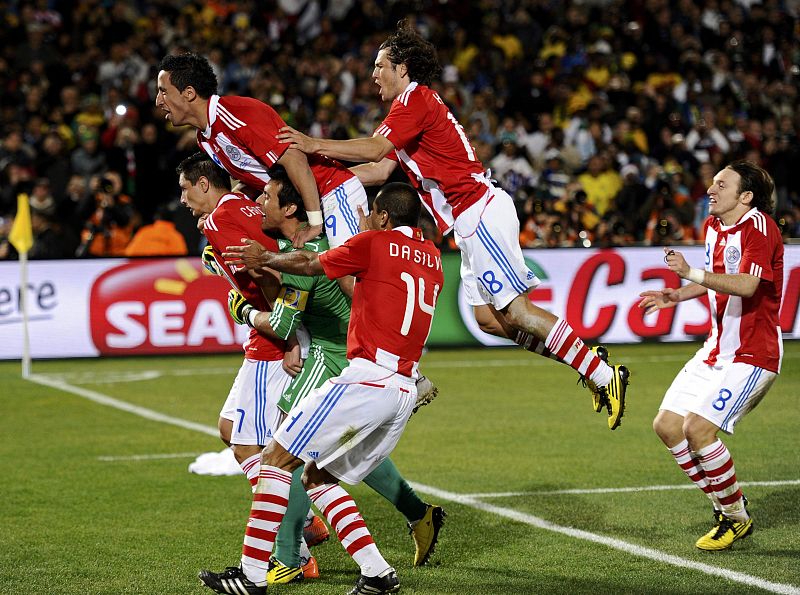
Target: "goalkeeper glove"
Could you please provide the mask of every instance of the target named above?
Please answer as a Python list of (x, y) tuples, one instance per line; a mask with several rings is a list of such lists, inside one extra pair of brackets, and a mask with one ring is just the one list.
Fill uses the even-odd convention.
[(228, 303), (230, 315), (237, 324), (246, 324), (252, 328), (254, 328), (250, 320), (250, 313), (254, 311), (255, 309), (246, 299), (242, 294), (235, 290), (231, 289), (228, 294)]
[(202, 255), (202, 261), (205, 268), (212, 274), (220, 276), (223, 276), (223, 271), (216, 259), (214, 255), (212, 245), (207, 245), (204, 249)]

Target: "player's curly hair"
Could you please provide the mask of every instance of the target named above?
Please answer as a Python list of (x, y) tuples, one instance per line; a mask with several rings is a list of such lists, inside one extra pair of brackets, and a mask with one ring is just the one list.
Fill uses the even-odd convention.
[(206, 100), (217, 92), (218, 80), (210, 64), (206, 58), (193, 53), (187, 53), (178, 55), (169, 55), (163, 58), (158, 68), (170, 74), (170, 82), (182, 93), (189, 86), (193, 87), (198, 96)]
[(398, 22), (397, 29), (386, 41), (382, 43), (379, 49), (388, 49), (387, 57), (394, 66), (405, 64), (408, 71), (409, 78), (415, 82), (428, 86), (432, 83), (433, 79), (438, 77), (441, 70), (435, 48), (431, 43), (423, 39), (407, 19)]
[(747, 160), (737, 160), (726, 166), (740, 175), (739, 193), (750, 191), (754, 194), (750, 204), (765, 213), (770, 214), (774, 211), (774, 203), (773, 196), (775, 184), (772, 178), (768, 172), (759, 166)]
[(200, 178), (204, 177), (209, 181), (210, 185), (219, 189), (230, 190), (230, 177), (226, 171), (221, 168), (204, 152), (198, 151), (181, 161), (175, 170), (178, 175), (182, 174), (192, 185), (196, 185)]
[(386, 211), (393, 227), (408, 226), (417, 227), (419, 223), (421, 204), (418, 194), (409, 184), (398, 182), (393, 182), (383, 186), (376, 196), (373, 205), (375, 211)]

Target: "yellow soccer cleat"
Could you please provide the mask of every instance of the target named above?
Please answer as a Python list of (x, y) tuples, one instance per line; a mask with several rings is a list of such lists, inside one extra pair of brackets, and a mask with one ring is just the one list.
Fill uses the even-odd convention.
[[(606, 397), (602, 389), (597, 387), (597, 385), (586, 376), (581, 375), (578, 381), (583, 383), (583, 385), (589, 389), (592, 395), (593, 410), (598, 413), (602, 411), (607, 405)], [(605, 363), (608, 363), (609, 353), (606, 347), (599, 345), (591, 348), (592, 352)]]
[(307, 559), (301, 558), (301, 565), (297, 567), (288, 567), (272, 556), (269, 562), (269, 569), (267, 573), (267, 585), (284, 584), (298, 582), (304, 579), (310, 579), (319, 578), (319, 570), (316, 560), (313, 556)]
[(697, 540), (695, 545), (699, 549), (707, 551), (719, 551), (731, 548), (733, 543), (750, 535), (754, 529), (752, 518), (748, 518), (747, 521), (742, 522), (736, 521), (726, 516), (722, 515), (719, 523), (706, 534)]
[(614, 365), (612, 368), (613, 372), (612, 381), (605, 387), (599, 388), (604, 398), (608, 414), (608, 428), (614, 431), (621, 423), (625, 408), (625, 399), (630, 377), (630, 371), (623, 365)]
[(443, 525), (446, 514), (442, 507), (435, 505), (428, 505), (424, 516), (414, 524), (409, 523), (409, 529), (415, 544), (415, 551), (414, 566), (421, 566), (427, 563), (436, 546), (440, 530)]

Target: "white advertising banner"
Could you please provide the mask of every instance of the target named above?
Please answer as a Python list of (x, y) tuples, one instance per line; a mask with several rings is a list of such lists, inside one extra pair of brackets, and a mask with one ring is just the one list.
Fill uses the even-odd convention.
[[(28, 290), (31, 350), (32, 358), (86, 357), (155, 354), (238, 352), (250, 329), (234, 324), (227, 313), (227, 281), (207, 273), (197, 257), (191, 258), (30, 261)], [(662, 248), (630, 248), (626, 249), (565, 249), (524, 251), (530, 267), (543, 282), (528, 295), (533, 302), (566, 319), (583, 339), (594, 343), (634, 343), (647, 340), (672, 341), (697, 340), (707, 334), (710, 323), (706, 297), (646, 316), (638, 306), (641, 291), (679, 285), (681, 280), (664, 265)], [(479, 331), (463, 297), (458, 277), (459, 254), (446, 254), (444, 260), (446, 278), (429, 340), (431, 346), (482, 344), (491, 345), (509, 344)], [(0, 359), (21, 359), (23, 346), (18, 262), (4, 262), (0, 264)], [(785, 246), (784, 295), (779, 322), (787, 339), (800, 338), (800, 246)], [(692, 266), (701, 267), (705, 259), (702, 247), (680, 248)]]

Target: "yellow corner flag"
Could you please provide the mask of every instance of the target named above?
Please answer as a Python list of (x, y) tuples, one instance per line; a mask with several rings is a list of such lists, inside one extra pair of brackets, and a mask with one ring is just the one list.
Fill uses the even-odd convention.
[(27, 253), (32, 246), (33, 242), (32, 230), (28, 194), (20, 194), (18, 197), (18, 206), (17, 213), (10, 232), (8, 238), (11, 243), (19, 254)]

